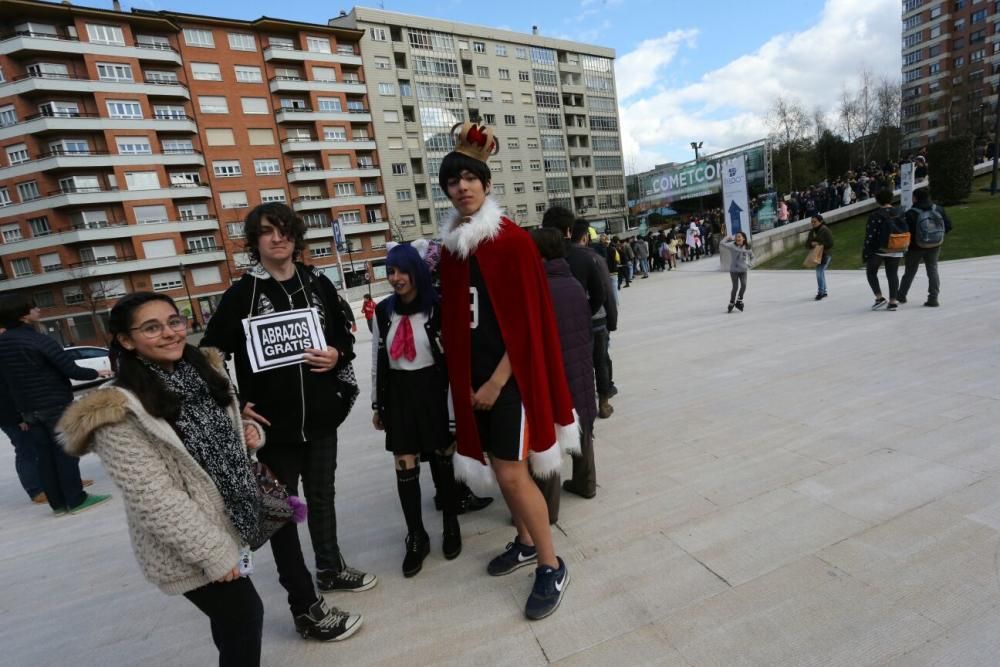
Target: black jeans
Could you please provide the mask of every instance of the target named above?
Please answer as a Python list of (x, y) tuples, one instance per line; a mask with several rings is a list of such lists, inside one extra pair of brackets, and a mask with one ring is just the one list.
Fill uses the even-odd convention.
[(55, 431), (58, 420), (67, 406), (59, 406), (36, 411), (24, 416), (30, 426), (27, 435), (35, 454), (41, 485), (53, 510), (69, 509), (81, 505), (88, 495), (83, 491), (79, 469), (79, 459), (66, 453), (57, 441)]
[(922, 260), (924, 264), (928, 279), (928, 292), (929, 300), (936, 301), (940, 290), (940, 282), (938, 270), (938, 263), (941, 246), (931, 248), (910, 247), (905, 256), (905, 271), (898, 291), (900, 297), (906, 297)]
[(259, 667), (262, 640), (263, 606), (261, 600), (250, 579), (242, 577), (228, 583), (211, 583), (183, 594), (210, 619), (213, 640), (219, 651), (219, 667)]
[(15, 469), (20, 482), (29, 498), (33, 499), (43, 491), (39, 474), (37, 456), (27, 431), (22, 431), (17, 423), (11, 424), (0, 424), (0, 429), (8, 438), (15, 449)]
[(595, 371), (597, 392), (599, 396), (605, 397), (609, 396), (611, 386), (608, 347), (609, 331), (601, 319), (601, 324), (593, 326), (592, 330), (593, 336), (593, 363)]
[[(286, 486), (290, 494), (297, 494), (301, 477), (306, 502), (308, 506), (308, 525), (316, 558), (316, 569), (340, 571), (343, 565), (338, 543), (335, 504), (335, 478), (337, 451), (337, 438), (335, 434), (305, 443), (269, 443), (258, 452), (258, 459), (269, 467), (277, 478)], [(270, 542), (281, 584), (288, 593), (288, 602), (293, 615), (304, 614), (317, 599), (311, 575), (305, 563), (296, 524), (290, 521), (272, 536)]]
[(879, 296), (881, 292), (878, 275), (878, 271), (884, 260), (886, 274), (889, 290), (889, 301), (896, 301), (899, 289), (898, 269), (899, 265), (899, 258), (895, 257), (885, 257), (872, 253), (868, 258), (866, 265), (866, 276), (874, 295)]
[(734, 303), (738, 300), (742, 301), (746, 290), (748, 272), (743, 271), (741, 272), (730, 272), (732, 286), (730, 302)]

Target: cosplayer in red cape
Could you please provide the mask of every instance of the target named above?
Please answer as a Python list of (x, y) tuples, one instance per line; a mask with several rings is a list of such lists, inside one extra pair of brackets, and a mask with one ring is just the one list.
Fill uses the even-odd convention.
[(488, 197), (492, 177), (486, 161), (498, 148), (491, 128), (467, 123), (454, 127), (456, 149), (443, 159), (438, 182), (457, 210), (442, 228), (443, 251), (440, 267), (442, 295), (442, 331), (455, 413), (458, 449), (454, 457), (455, 476), (474, 485), (496, 478), (510, 510), (519, 534), (505, 552), (489, 563), (489, 574), (502, 576), (530, 563), (538, 563), (533, 591), (524, 610), (530, 619), (543, 618), (557, 609), (569, 578), (565, 563), (555, 555), (545, 502), (529, 472), (544, 478), (560, 470), (563, 450), (571, 451), (579, 448), (579, 430), (563, 368), (561, 346), (547, 281), (538, 252), (529, 234), (503, 215), (498, 204)]

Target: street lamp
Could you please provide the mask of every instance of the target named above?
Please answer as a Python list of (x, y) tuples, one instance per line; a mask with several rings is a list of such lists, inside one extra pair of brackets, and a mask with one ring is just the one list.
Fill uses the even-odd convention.
[(703, 145), (703, 142), (696, 142), (692, 141), (690, 144), (691, 148), (694, 150), (696, 163), (699, 159), (699, 149), (701, 149)]
[(198, 309), (192, 297), (186, 278), (186, 268), (183, 263), (179, 263), (178, 267), (187, 296), (192, 313), (193, 323), (193, 331), (200, 331), (200, 323), (198, 315)]

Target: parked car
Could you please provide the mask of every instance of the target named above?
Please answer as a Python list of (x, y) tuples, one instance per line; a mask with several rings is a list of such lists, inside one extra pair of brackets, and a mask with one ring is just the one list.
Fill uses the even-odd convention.
[[(64, 348), (65, 350), (74, 360), (80, 366), (100, 371), (105, 370), (110, 371), (111, 367), (109, 357), (109, 352), (108, 348), (93, 346), (76, 346)], [(98, 385), (99, 384), (105, 382), (107, 378), (86, 381), (72, 380), (71, 381), (75, 389)]]

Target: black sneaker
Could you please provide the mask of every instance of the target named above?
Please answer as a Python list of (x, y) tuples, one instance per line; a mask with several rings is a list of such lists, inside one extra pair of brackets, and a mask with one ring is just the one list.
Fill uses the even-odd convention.
[(887, 306), (887, 311), (896, 311), (898, 307), (898, 303), (889, 303)]
[(329, 608), (321, 596), (318, 601), (312, 605), (306, 613), (294, 617), (294, 621), (297, 632), (304, 638), (327, 642), (344, 640), (356, 632), (361, 626), (363, 618), (360, 614), (352, 614), (341, 610), (335, 607)]
[[(463, 484), (459, 483), (459, 498), (456, 513), (460, 515), (470, 512), (479, 511), (489, 506), (495, 500), (491, 497), (480, 497), (473, 493), (468, 487)], [(443, 511), (443, 506), (439, 496), (435, 494), (434, 501), (436, 511)]]
[(886, 305), (888, 301), (883, 297), (878, 297), (875, 301), (871, 308), (872, 310), (876, 310)]
[(509, 574), (520, 568), (537, 562), (537, 549), (533, 546), (526, 546), (520, 543), (515, 536), (514, 541), (508, 544), (504, 552), (490, 561), (487, 570), (491, 576), (500, 576)]
[(735, 304), (730, 302), (727, 308), (727, 313), (731, 313), (733, 310), (735, 306)]
[(617, 386), (612, 383), (611, 383), (609, 388), (608, 397), (612, 398), (618, 394), (618, 390)]
[(568, 570), (563, 560), (557, 556), (559, 567), (555, 569), (549, 566), (541, 566), (536, 569), (535, 580), (532, 592), (527, 601), (525, 609), (525, 616), (531, 620), (540, 620), (554, 613), (560, 604), (569, 580)]
[(406, 552), (402, 566), (402, 570), (404, 577), (409, 578), (414, 576), (420, 572), (422, 568), (422, 564), (424, 560), (430, 552), (430, 542), (429, 537), (425, 531), (421, 533), (411, 533), (407, 535), (405, 542), (406, 548)]
[(900, 304), (906, 304), (907, 300), (906, 296), (900, 295), (897, 298), (897, 302)]
[(939, 307), (939, 302), (935, 299), (928, 299), (923, 305), (926, 307)]
[(345, 565), (339, 572), (328, 570), (318, 570), (316, 576), (318, 589), (323, 592), (337, 592), (341, 591), (354, 592), (359, 592), (371, 589), (377, 584), (377, 576), (365, 573)]
[(739, 311), (743, 312), (744, 310), (744, 303), (742, 300), (738, 300), (735, 304), (735, 306)]

